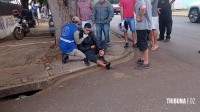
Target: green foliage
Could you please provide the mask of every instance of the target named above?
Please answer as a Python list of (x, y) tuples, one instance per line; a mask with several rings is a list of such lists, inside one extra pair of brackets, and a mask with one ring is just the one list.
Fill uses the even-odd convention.
[(47, 4), (47, 0), (36, 0), (40, 3), (46, 5)]

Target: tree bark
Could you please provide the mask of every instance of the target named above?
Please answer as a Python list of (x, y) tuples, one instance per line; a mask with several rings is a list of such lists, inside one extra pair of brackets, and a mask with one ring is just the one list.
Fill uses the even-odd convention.
[(51, 13), (53, 18), (55, 29), (55, 45), (51, 46), (53, 47), (57, 47), (59, 38), (60, 38), (60, 34), (62, 26), (70, 21), (71, 21), (72, 16), (76, 15), (75, 14), (74, 11), (74, 7), (76, 6), (74, 6), (77, 0), (71, 1), (73, 0), (68, 0), (67, 3), (69, 3), (65, 5), (64, 1), (66, 0), (48, 0), (48, 4), (50, 9), (51, 9)]

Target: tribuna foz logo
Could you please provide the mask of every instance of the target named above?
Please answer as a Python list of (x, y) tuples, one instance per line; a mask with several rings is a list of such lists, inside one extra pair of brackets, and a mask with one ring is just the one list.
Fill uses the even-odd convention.
[(195, 98), (166, 98), (167, 102), (167, 104), (195, 104)]

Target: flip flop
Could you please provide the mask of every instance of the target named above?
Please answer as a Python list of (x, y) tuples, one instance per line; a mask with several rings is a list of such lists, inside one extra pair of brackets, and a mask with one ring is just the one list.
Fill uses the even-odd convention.
[(156, 46), (154, 48), (154, 46), (150, 49), (153, 50), (153, 51), (157, 49), (158, 49), (158, 45)]

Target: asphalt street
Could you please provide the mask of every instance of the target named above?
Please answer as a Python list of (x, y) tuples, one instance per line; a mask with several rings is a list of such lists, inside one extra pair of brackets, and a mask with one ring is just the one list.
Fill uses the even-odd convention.
[[(200, 49), (199, 43), (200, 39), (199, 37), (200, 33), (199, 29), (200, 23), (194, 24), (190, 23), (187, 17), (173, 17), (174, 22), (173, 27), (173, 31), (170, 42), (159, 42), (159, 49), (155, 51), (150, 51), (150, 61), (152, 65), (152, 69), (142, 70), (135, 70), (136, 63), (135, 62), (138, 58), (139, 53), (138, 49), (135, 49), (135, 56), (131, 58), (128, 62), (113, 66), (110, 71), (102, 69), (98, 71), (83, 75), (63, 82), (47, 90), (41, 92), (30, 97), (20, 100), (11, 100), (3, 102), (0, 102), (0, 108), (1, 112), (198, 112), (200, 109), (200, 73), (199, 69), (200, 63), (199, 59), (200, 55), (198, 52)], [(118, 14), (113, 20), (111, 26), (114, 31), (119, 32), (117, 29), (117, 23), (121, 20)], [(184, 101), (180, 104), (176, 104), (180, 99)]]

